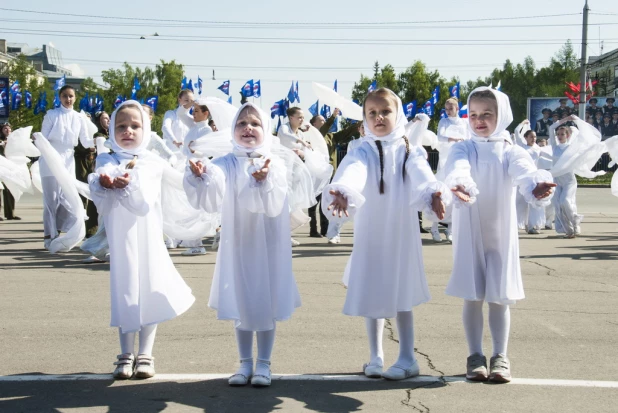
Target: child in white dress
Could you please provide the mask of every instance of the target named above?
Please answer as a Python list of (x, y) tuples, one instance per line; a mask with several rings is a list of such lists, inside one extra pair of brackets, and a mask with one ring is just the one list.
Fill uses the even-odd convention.
[[(344, 282), (348, 288), (343, 314), (365, 317), (370, 349), (370, 361), (362, 367), (367, 377), (382, 377), (393, 380), (399, 380), (419, 375), (419, 367), (414, 354), (414, 339), (412, 307), (427, 302), (430, 298), (424, 272), (417, 212), (421, 210), (427, 214), (435, 214), (440, 219), (444, 218), (445, 203), (450, 204), (451, 194), (445, 185), (437, 181), (426, 159), (426, 152), (420, 147), (411, 145), (405, 133), (406, 120), (399, 97), (388, 89), (379, 89), (368, 94), (364, 103), (364, 124), (366, 135), (360, 146), (346, 154), (331, 184), (323, 190), (324, 211), (332, 222), (354, 216), (354, 247), (344, 274)], [(399, 357), (392, 367), (383, 372), (384, 356), (382, 348), (382, 338), (385, 318), (396, 318), (399, 337)]]
[[(508, 97), (502, 92), (483, 87), (474, 90), (468, 99), (469, 125), (472, 139), (457, 143), (452, 147), (445, 168), (446, 175), (445, 182), (466, 207), (458, 203), (453, 211), (454, 238), (453, 243), (454, 264), (452, 274), (446, 290), (447, 294), (464, 299), (463, 322), (470, 354), (467, 360), (467, 379), (480, 381), (489, 379), (495, 382), (507, 382), (511, 380), (510, 363), (506, 356), (510, 324), (509, 306), (524, 297), (519, 258), (517, 222), (513, 187), (517, 185), (528, 203), (538, 206), (547, 203), (553, 187), (551, 175), (546, 171), (538, 170), (528, 153), (522, 148), (512, 143), (506, 128), (513, 119)], [(489, 303), (489, 324), (494, 345), (489, 374), (482, 346), (483, 326), (483, 302)]]
[[(270, 359), (274, 344), (276, 322), (289, 319), (296, 308), (300, 306), (300, 298), (292, 271), (292, 260), (288, 198), (287, 171), (281, 159), (271, 152), (272, 140), (269, 117), (252, 103), (246, 103), (239, 110), (232, 124), (233, 152), (210, 161), (206, 157), (198, 161), (190, 160), (190, 167), (185, 176), (185, 190), (192, 205), (209, 213), (221, 212), (221, 224), (220, 241), (210, 296), (209, 306), (217, 311), (217, 319), (234, 321), (241, 368), (228, 380), (231, 386), (241, 386), (250, 383), (255, 386), (269, 386), (271, 382)], [(253, 335), (257, 333), (257, 359), (254, 373), (253, 358)]]
[[(186, 311), (195, 300), (189, 288), (175, 268), (161, 239), (162, 230), (161, 197), (162, 165), (164, 161), (147, 149), (151, 137), (148, 116), (138, 102), (130, 100), (120, 105), (112, 115), (110, 133), (111, 153), (98, 155), (96, 163), (96, 171), (88, 179), (92, 198), (103, 218), (109, 244), (110, 258), (111, 326), (119, 328), (121, 352), (117, 357), (114, 379), (127, 379), (132, 377), (145, 378), (154, 376), (154, 360), (152, 353), (157, 326), (161, 322), (172, 319)], [(134, 354), (135, 333), (139, 331), (139, 353)]]

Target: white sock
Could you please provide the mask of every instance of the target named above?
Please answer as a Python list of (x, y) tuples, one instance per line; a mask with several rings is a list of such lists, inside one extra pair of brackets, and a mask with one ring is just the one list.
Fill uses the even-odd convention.
[(237, 328), (235, 330), (237, 344), (240, 360), (240, 366), (236, 373), (237, 374), (241, 374), (249, 378), (253, 373), (253, 360), (252, 356), (253, 346), (253, 338), (254, 332), (252, 331), (241, 330)]
[(122, 333), (119, 328), (120, 345), (122, 354), (128, 354), (126, 353), (132, 354), (134, 353), (135, 333), (136, 332)]
[(476, 301), (464, 300), (463, 313), (463, 323), (466, 336), (468, 343), (470, 355), (477, 353), (482, 355), (483, 353), (482, 343), (483, 333), (483, 301)]
[(407, 311), (403, 312), (398, 312), (396, 317), (399, 340), (399, 356), (395, 364), (395, 365), (406, 368), (412, 366), (416, 361), (414, 354), (414, 340), (413, 317), (412, 311)]
[(370, 357), (370, 365), (376, 365), (383, 366), (384, 362), (384, 355), (382, 343), (383, 341), (383, 333), (385, 321), (384, 319), (379, 319), (365, 318), (367, 334), (369, 339)]
[(502, 305), (494, 303), (489, 303), (489, 325), (492, 337), (493, 349), (492, 357), (498, 354), (502, 354), (506, 356), (510, 329), (510, 309), (509, 305)]
[(157, 324), (153, 324), (155, 325), (143, 326), (139, 333), (139, 354), (144, 354), (152, 357), (152, 352), (154, 344), (156, 333), (157, 328)]
[(257, 331), (257, 349), (258, 349), (255, 374), (258, 375), (270, 376), (270, 364), (269, 364), (274, 346), (276, 327), (271, 330), (265, 331)]

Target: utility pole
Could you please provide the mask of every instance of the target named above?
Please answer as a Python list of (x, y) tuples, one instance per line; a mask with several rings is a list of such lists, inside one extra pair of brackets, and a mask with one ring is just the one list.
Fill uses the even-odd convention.
[(580, 73), (580, 86), (579, 109), (579, 116), (581, 119), (585, 119), (586, 100), (586, 71), (587, 49), (588, 20), (589, 7), (588, 6), (588, 1), (586, 0), (583, 12), (582, 40), (581, 64)]

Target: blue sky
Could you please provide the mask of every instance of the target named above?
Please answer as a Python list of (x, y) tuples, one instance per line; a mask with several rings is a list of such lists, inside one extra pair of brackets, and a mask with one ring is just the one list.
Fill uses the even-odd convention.
[[(539, 67), (545, 65), (567, 39), (571, 39), (580, 53), (583, 0), (541, 1), (496, 1), (484, 0), (427, 2), (396, 0), (386, 2), (350, 1), (315, 1), (311, 3), (286, 1), (262, 1), (174, 2), (157, 0), (143, 1), (110, 0), (102, 3), (67, 0), (60, 2), (2, 0), (0, 8), (34, 11), (43, 13), (26, 13), (1, 9), (0, 38), (37, 47), (50, 42), (63, 53), (65, 64), (77, 68), (101, 83), (100, 70), (119, 67), (121, 61), (151, 63), (173, 59), (186, 65), (187, 75), (195, 80), (199, 74), (205, 80), (205, 94), (224, 97), (216, 88), (225, 80), (231, 79), (231, 91), (238, 92), (246, 79), (261, 79), (263, 95), (261, 105), (265, 109), (286, 95), (292, 80), (299, 80), (301, 105), (305, 109), (316, 100), (311, 90), (311, 80), (330, 85), (338, 78), (339, 92), (349, 97), (353, 84), (362, 74), (371, 75), (373, 63), (392, 64), (399, 72), (419, 59), (446, 77), (459, 76), (462, 81), (486, 76), (508, 58), (517, 63), (530, 54)], [(604, 40), (605, 53), (618, 47), (618, 9), (608, 1), (593, 0), (588, 3), (591, 8), (588, 55), (597, 55), (600, 51), (599, 38)], [(258, 43), (259, 39), (278, 39), (286, 43)], [(99, 38), (104, 33), (124, 39)], [(82, 17), (62, 15), (66, 13), (95, 16)], [(315, 44), (317, 38), (329, 44)], [(217, 80), (211, 80), (213, 67)], [(125, 19), (108, 19), (104, 17), (125, 17)], [(159, 38), (148, 37), (157, 31)], [(234, 93), (235, 104), (239, 94)]]

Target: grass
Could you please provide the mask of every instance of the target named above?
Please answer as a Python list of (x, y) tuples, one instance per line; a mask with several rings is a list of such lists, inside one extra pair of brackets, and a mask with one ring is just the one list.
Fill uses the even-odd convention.
[(593, 179), (588, 179), (577, 176), (576, 176), (578, 184), (578, 186), (595, 185), (610, 185), (614, 172), (608, 172), (607, 174), (600, 176), (597, 177)]

